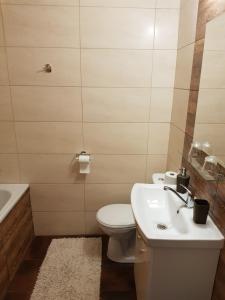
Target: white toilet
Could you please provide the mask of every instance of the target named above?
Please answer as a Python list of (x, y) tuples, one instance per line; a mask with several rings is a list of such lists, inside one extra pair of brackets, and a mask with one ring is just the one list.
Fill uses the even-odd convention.
[(96, 218), (103, 232), (110, 236), (107, 255), (112, 261), (123, 263), (129, 263), (134, 262), (135, 238), (135, 221), (133, 216), (132, 209), (130, 204), (113, 204), (105, 206), (98, 210)]

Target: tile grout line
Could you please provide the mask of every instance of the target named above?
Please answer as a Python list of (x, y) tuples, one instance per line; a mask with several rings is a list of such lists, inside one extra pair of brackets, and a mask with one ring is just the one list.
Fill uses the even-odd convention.
[[(82, 185), (85, 183), (81, 182), (77, 182), (71, 183), (72, 182), (65, 183), (67, 182), (59, 183), (54, 182), (50, 183), (41, 183), (43, 182), (39, 183), (33, 182), (29, 184), (34, 185), (57, 185), (55, 184), (60, 185)], [(131, 185), (134, 183), (132, 182), (125, 183), (117, 182), (107, 182), (109, 183), (103, 182), (105, 183), (101, 182), (93, 183), (94, 182), (89, 182), (86, 184), (91, 185), (98, 185), (102, 184), (113, 185), (117, 184), (118, 185)]]
[[(108, 121), (110, 122), (102, 121), (85, 121), (84, 123), (91, 124), (109, 124), (107, 125), (114, 124), (169, 124), (171, 123), (167, 121), (163, 122), (157, 122), (139, 121), (123, 121), (125, 122), (117, 121)], [(67, 121), (61, 120), (63, 121), (53, 120), (49, 121), (43, 120), (14, 120), (15, 123), (19, 123), (19, 124), (23, 123), (27, 124), (28, 123), (43, 123), (47, 124), (52, 123), (56, 124), (57, 123), (61, 124), (62, 123), (70, 124), (74, 124), (78, 125), (83, 123), (82, 122), (80, 121)], [(0, 123), (12, 123), (12, 120), (0, 120)], [(223, 123), (208, 123), (211, 124), (216, 124), (214, 125), (221, 124), (225, 124)], [(206, 124), (204, 123), (198, 123), (201, 124)]]
[(13, 154), (16, 156), (18, 172), (18, 179), (20, 183), (21, 181), (21, 169), (19, 155), (19, 149), (18, 140), (16, 132), (15, 113), (13, 104), (12, 95), (11, 84), (10, 77), (9, 66), (8, 53), (6, 45), (6, 38), (5, 25), (3, 11), (2, 7), (2, 3), (0, 3), (0, 12), (2, 19), (2, 26), (3, 34), (4, 48), (6, 63), (7, 71), (8, 85), (10, 96), (10, 101), (12, 117), (13, 129), (13, 134), (15, 141), (16, 151), (17, 152)]
[[(82, 88), (97, 89), (150, 89), (148, 88), (157, 89), (173, 89), (173, 87), (169, 86), (127, 86), (93, 86), (83, 85)], [(29, 84), (12, 84), (11, 82), (10, 86), (15, 87), (32, 87), (37, 88), (35, 87), (48, 88), (81, 88), (81, 85), (45, 85), (37, 84), (33, 85)], [(0, 84), (0, 86), (8, 86), (10, 85), (4, 84)], [(187, 90), (189, 89), (181, 88), (177, 88), (175, 89)], [(222, 90), (225, 88), (219, 88)], [(206, 89), (208, 89), (207, 87)]]
[[(93, 152), (94, 155), (99, 156), (135, 156), (139, 156), (152, 155), (157, 156), (166, 155), (166, 153), (130, 153), (101, 153)], [(44, 156), (42, 155), (49, 156), (49, 155), (56, 156), (65, 155), (69, 156), (73, 156), (75, 154), (71, 152), (58, 153), (56, 151), (55, 153), (49, 152), (50, 153), (44, 152), (40, 153), (36, 152), (37, 153), (25, 152), (18, 152), (19, 155), (31, 155)], [(0, 153), (1, 154), (5, 155), (8, 154), (17, 154), (12, 152), (10, 153), (6, 153), (2, 152), (4, 153)]]
[[(154, 51), (151, 58), (152, 60), (151, 64), (152, 63), (150, 85), (151, 86), (150, 91), (149, 107), (148, 112), (148, 124), (147, 141), (147, 153), (146, 158), (145, 175), (145, 182), (148, 182), (148, 177), (147, 179), (148, 173), (148, 165), (149, 161), (148, 157), (149, 149), (150, 131), (150, 127), (149, 123), (150, 121), (151, 111), (152, 93), (152, 81), (154, 69)], [(153, 43), (153, 50), (155, 46), (155, 42), (156, 34), (155, 36), (156, 26), (156, 10), (155, 8), (154, 15), (154, 26)]]
[[(33, 185), (84, 185), (84, 182), (79, 182), (75, 183), (69, 182), (61, 182), (63, 183), (55, 182), (48, 182), (50, 183), (42, 182), (31, 182), (28, 184)], [(87, 182), (88, 185), (103, 185), (101, 184), (110, 185), (133, 185), (134, 183), (134, 181), (130, 182), (120, 182), (116, 181), (110, 182), (102, 182), (99, 181), (95, 182)]]
[[(75, 50), (80, 50), (80, 49), (84, 50), (88, 50), (107, 51), (125, 51), (123, 52), (128, 51), (144, 52), (163, 51), (177, 51), (177, 49), (175, 48), (154, 48), (156, 49), (150, 48), (122, 48), (114, 47), (116, 48), (104, 47), (79, 47), (61, 46), (63, 47), (55, 46), (41, 46), (21, 45), (9, 45), (1, 46), (0, 44), (0, 48), (4, 47), (9, 48), (16, 49), (14, 48), (25, 49), (56, 49)], [(213, 51), (218, 51), (216, 50), (210, 50)]]
[(39, 4), (21, 3), (8, 3), (3, 1), (2, 3), (1, 1), (1, 5), (8, 6), (22, 6), (41, 7), (45, 6), (50, 7), (79, 7), (90, 8), (108, 9), (127, 9), (146, 10), (151, 10), (155, 9), (162, 10), (177, 10), (181, 8), (179, 7), (157, 7), (157, 5), (154, 5), (154, 7), (145, 7), (127, 6), (113, 6), (95, 5), (80, 5), (80, 1), (79, 0), (79, 4), (69, 5), (46, 4)]
[(80, 0), (79, 1), (79, 15), (78, 13), (79, 21), (79, 42), (80, 46), (79, 50), (80, 56), (80, 90), (81, 101), (82, 115), (82, 122), (81, 120), (82, 126), (82, 145), (84, 150), (84, 136), (83, 132), (84, 126), (83, 128), (84, 118), (84, 111), (83, 94), (82, 88), (83, 84), (82, 67), (81, 59), (82, 60), (81, 42), (81, 21), (80, 23), (81, 18), (80, 5)]
[[(80, 0), (79, 1), (79, 35), (80, 53), (80, 79), (81, 87), (80, 91), (81, 99), (82, 119), (82, 129), (81, 127), (82, 133), (82, 145), (83, 151), (87, 151), (85, 146), (84, 131), (84, 108), (83, 89), (83, 84), (82, 65), (82, 46), (81, 27), (81, 9)], [(86, 182), (86, 178), (85, 178), (83, 186), (83, 198), (84, 204), (84, 231), (87, 235), (87, 216), (86, 212), (87, 208), (86, 201), (86, 194), (85, 196), (86, 190), (85, 186)]]
[[(49, 155), (56, 156), (54, 155), (61, 156), (59, 155), (68, 156), (74, 156), (74, 153), (68, 152), (61, 153), (57, 152), (15, 152), (10, 152), (5, 153), (3, 151), (0, 155), (17, 155), (15, 154), (22, 155), (31, 155), (42, 156), (42, 155), (49, 156)], [(166, 153), (128, 153), (100, 153), (93, 152), (92, 155), (103, 156), (155, 156), (166, 155)]]

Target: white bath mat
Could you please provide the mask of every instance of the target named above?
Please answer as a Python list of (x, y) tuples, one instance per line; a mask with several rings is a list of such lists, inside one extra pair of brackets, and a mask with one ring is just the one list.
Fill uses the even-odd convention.
[(31, 300), (99, 300), (100, 288), (101, 264), (101, 238), (65, 238), (61, 239), (54, 239), (50, 245), (40, 270), (31, 298)]

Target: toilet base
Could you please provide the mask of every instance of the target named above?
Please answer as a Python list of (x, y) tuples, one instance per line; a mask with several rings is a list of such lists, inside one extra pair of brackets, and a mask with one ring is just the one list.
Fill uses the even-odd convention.
[(134, 233), (127, 239), (118, 239), (114, 237), (110, 237), (109, 240), (108, 246), (107, 257), (111, 260), (115, 262), (124, 263), (134, 263), (135, 259), (135, 230)]

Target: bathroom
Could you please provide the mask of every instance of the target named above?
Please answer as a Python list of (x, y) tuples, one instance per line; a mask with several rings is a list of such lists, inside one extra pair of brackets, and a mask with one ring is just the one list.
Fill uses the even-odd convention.
[[(224, 245), (225, 225), (225, 104), (224, 100), (225, 82), (225, 0), (0, 0), (0, 300), (7, 300), (176, 300), (225, 300), (225, 249)], [(197, 224), (193, 216), (197, 209), (197, 198), (210, 205), (206, 224)], [(178, 178), (188, 178), (184, 186), (191, 191), (176, 194)], [(157, 216), (157, 227), (154, 232), (149, 229)], [(177, 174), (181, 168), (185, 168), (183, 175)], [(189, 207), (187, 198), (194, 203)], [(167, 184), (173, 191), (164, 189)]]

